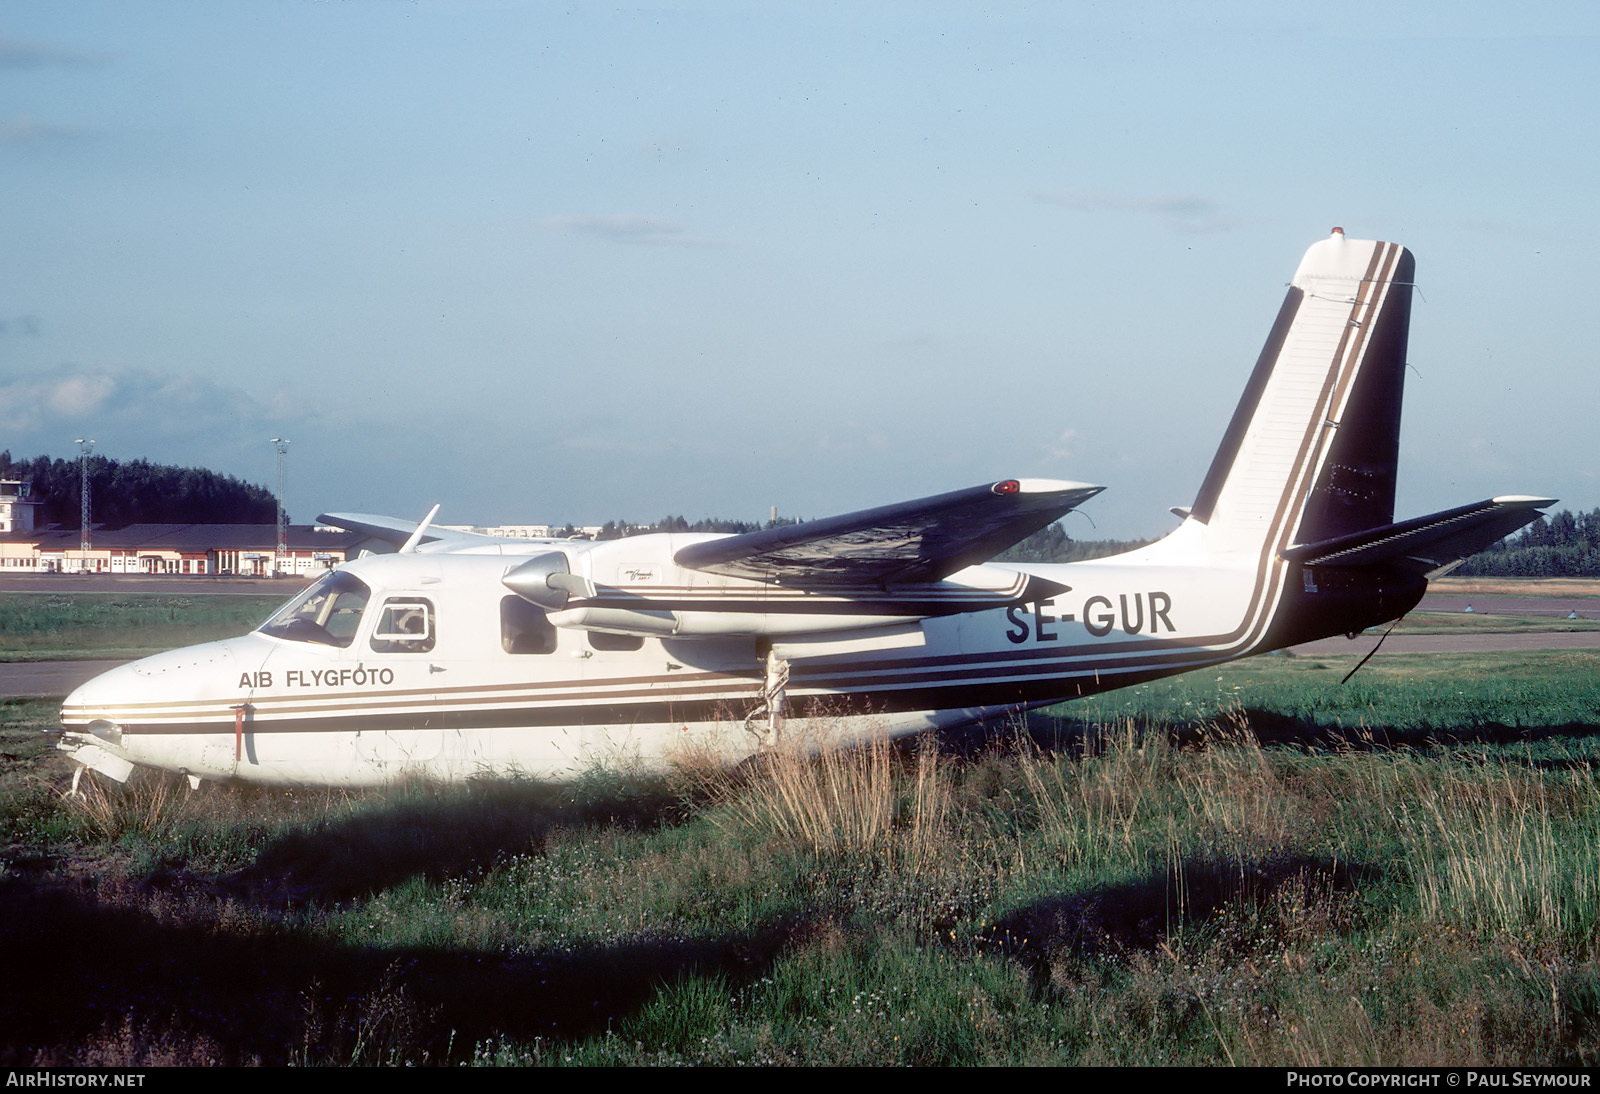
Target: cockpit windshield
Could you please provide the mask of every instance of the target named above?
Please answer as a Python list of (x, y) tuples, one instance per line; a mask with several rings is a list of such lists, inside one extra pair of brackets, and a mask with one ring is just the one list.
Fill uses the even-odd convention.
[(259, 628), (259, 632), (282, 639), (348, 647), (354, 638), (363, 612), (372, 593), (366, 584), (345, 572), (335, 571), (325, 576), (283, 607)]

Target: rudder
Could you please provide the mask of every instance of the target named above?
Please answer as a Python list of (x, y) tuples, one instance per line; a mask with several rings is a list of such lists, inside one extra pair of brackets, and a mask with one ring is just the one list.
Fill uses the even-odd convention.
[(1400, 419), (1414, 264), (1410, 253), (1395, 243), (1346, 239), (1338, 228), (1333, 236), (1312, 246), (1301, 261), (1259, 360), (1188, 515), (1205, 527), (1208, 546), (1217, 551), (1268, 549), (1274, 555), (1294, 543), (1322, 540), (1388, 524), (1393, 520)]

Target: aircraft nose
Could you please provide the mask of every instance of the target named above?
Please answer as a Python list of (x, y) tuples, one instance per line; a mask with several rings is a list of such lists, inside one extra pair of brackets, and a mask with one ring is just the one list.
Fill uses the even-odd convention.
[(63, 703), (60, 720), (65, 733), (58, 745), (78, 763), (119, 781), (125, 780), (136, 763), (187, 772), (196, 765), (193, 740), (183, 729), (230, 722), (228, 702), (238, 662), (260, 663), (252, 650), (235, 648), (245, 639), (233, 639), (167, 652), (111, 669), (75, 689)]
[(154, 655), (131, 663), (125, 667), (139, 677), (152, 680), (164, 678), (176, 682), (198, 674), (203, 675), (218, 669), (231, 669), (235, 662), (232, 640), (203, 644)]
[(230, 642), (216, 642), (163, 653), (119, 666), (93, 678), (70, 693), (63, 705), (61, 719), (67, 729), (89, 728), (92, 723), (108, 723), (118, 726), (164, 720), (174, 706), (204, 699), (218, 691), (218, 680), (228, 681), (238, 659)]
[(133, 672), (131, 663), (112, 668), (83, 683), (69, 693), (63, 703), (62, 713), (63, 723), (71, 728), (74, 724), (96, 719), (109, 720), (106, 716), (120, 710), (144, 681)]

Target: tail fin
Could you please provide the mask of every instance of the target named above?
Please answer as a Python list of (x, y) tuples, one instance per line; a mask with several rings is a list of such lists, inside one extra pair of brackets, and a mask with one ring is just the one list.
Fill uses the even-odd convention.
[(1255, 585), (1245, 620), (1231, 638), (1265, 650), (1338, 633), (1351, 633), (1401, 616), (1419, 602), (1429, 579), (1453, 568), (1462, 558), (1534, 519), (1550, 499), (1511, 495), (1395, 524), (1394, 511), (1399, 434), (1414, 266), (1410, 253), (1394, 243), (1348, 240), (1339, 229), (1309, 249), (1299, 266), (1262, 354), (1181, 532), (1182, 546), (1254, 557)]
[(1399, 432), (1414, 264), (1409, 252), (1393, 243), (1347, 239), (1337, 228), (1331, 237), (1312, 246), (1301, 262), (1243, 396), (1188, 516), (1206, 527), (1205, 539), (1211, 551), (1265, 551), (1264, 562), (1295, 543), (1322, 541), (1389, 524), (1393, 519)]

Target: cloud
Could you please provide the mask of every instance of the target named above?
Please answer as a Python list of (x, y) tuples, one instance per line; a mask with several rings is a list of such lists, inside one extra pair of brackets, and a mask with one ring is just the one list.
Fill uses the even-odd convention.
[(1051, 462), (1059, 462), (1068, 461), (1074, 458), (1079, 434), (1077, 430), (1068, 427), (1055, 440), (1046, 446), (1045, 459)]
[(62, 378), (56, 382), (45, 385), (39, 392), (43, 408), (58, 417), (69, 421), (85, 418), (101, 410), (109, 397), (115, 393), (116, 382), (105, 374), (80, 374)]
[(59, 141), (75, 139), (87, 134), (88, 130), (83, 127), (41, 122), (27, 114), (8, 121), (0, 121), (0, 146)]
[(1187, 234), (1226, 230), (1238, 225), (1239, 219), (1211, 200), (1194, 195), (1141, 196), (1077, 190), (1036, 191), (1029, 194), (1035, 201), (1083, 212), (1123, 212), (1154, 216), (1174, 231)]
[(0, 335), (25, 336), (32, 337), (38, 335), (40, 325), (39, 316), (31, 314), (26, 314), (0, 320)]
[(0, 380), (0, 434), (17, 443), (59, 445), (61, 437), (87, 432), (105, 439), (118, 435), (124, 443), (230, 439), (245, 431), (274, 430), (284, 417), (245, 392), (190, 374), (105, 366), (89, 367), (69, 365)]
[(0, 69), (22, 70), (49, 67), (66, 67), (83, 68), (98, 67), (109, 62), (111, 55), (100, 51), (75, 50), (0, 36)]
[(631, 214), (566, 214), (540, 220), (539, 226), (547, 230), (596, 238), (615, 243), (635, 245), (689, 247), (720, 247), (726, 245), (719, 241), (687, 235), (682, 225), (670, 220)]

